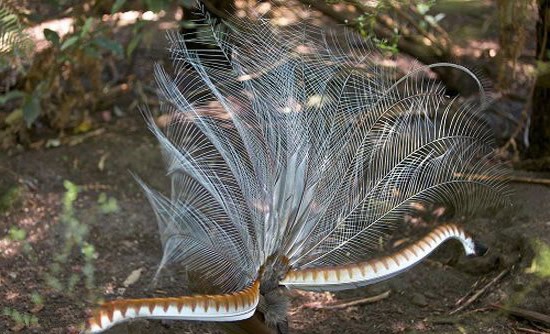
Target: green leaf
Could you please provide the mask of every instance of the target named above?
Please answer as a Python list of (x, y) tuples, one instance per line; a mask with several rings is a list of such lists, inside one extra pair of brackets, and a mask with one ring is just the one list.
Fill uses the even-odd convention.
[(27, 127), (30, 127), (38, 117), (41, 111), (40, 99), (41, 95), (41, 90), (38, 86), (31, 95), (27, 95), (24, 100), (22, 109), (23, 111), (23, 117), (26, 123)]
[(537, 66), (537, 79), (536, 83), (537, 87), (550, 88), (550, 62), (538, 61), (536, 62)]
[(44, 300), (42, 296), (38, 293), (37, 292), (33, 292), (31, 295), (31, 301), (32, 301), (34, 305), (42, 305), (44, 304)]
[(106, 202), (107, 200), (107, 195), (104, 193), (100, 193), (99, 197), (98, 198), (98, 204), (102, 204)]
[(18, 324), (23, 323), (23, 318), (22, 314), (18, 311), (14, 309), (12, 314), (11, 316), (14, 321)]
[(94, 18), (91, 17), (87, 18), (84, 24), (80, 33), (80, 37), (86, 36), (89, 31), (90, 31), (92, 23), (93, 23), (93, 19)]
[(13, 14), (9, 14), (0, 17), (0, 24), (1, 22), (4, 26), (8, 26), (10, 24), (14, 24), (16, 23), (18, 19), (17, 15)]
[(81, 250), (83, 254), (86, 259), (93, 259), (97, 257), (97, 255), (95, 251), (95, 247), (92, 245), (86, 242), (84, 242), (84, 244), (81, 249)]
[(417, 9), (420, 14), (423, 15), (427, 13), (429, 11), (430, 7), (425, 4), (419, 3), (421, 4), (417, 4)]
[(21, 108), (16, 108), (18, 109), (13, 110), (4, 120), (7, 125), (13, 125), (20, 121), (19, 120), (23, 118), (23, 113)]
[(23, 321), (26, 327), (29, 327), (31, 322), (30, 319), (31, 321), (31, 315), (26, 313), (24, 314), (23, 315)]
[(60, 42), (60, 37), (57, 32), (47, 28), (46, 27), (43, 31), (44, 37), (45, 35), (46, 40), (50, 41), (54, 46), (58, 47)]
[(65, 50), (74, 44), (78, 41), (80, 37), (78, 36), (73, 36), (65, 40), (61, 46), (60, 50), (63, 51)]
[(9, 101), (10, 100), (15, 98), (19, 98), (24, 96), (24, 93), (18, 90), (13, 90), (6, 93), (7, 94), (0, 95), (0, 105), (2, 105)]
[(20, 188), (18, 186), (14, 186), (9, 188), (0, 195), (0, 212), (2, 212), (10, 209), (15, 207), (20, 201), (22, 197), (22, 193)]
[(64, 180), (63, 184), (66, 190), (66, 191), (64, 198), (65, 205), (72, 206), (72, 201), (73, 203), (76, 199), (80, 190), (79, 186), (75, 184), (68, 180)]
[(139, 43), (141, 40), (141, 34), (136, 34), (138, 35), (134, 35), (134, 36), (130, 41), (127, 46), (126, 53), (127, 58), (131, 57), (131, 56), (133, 52), (139, 44)]
[(541, 277), (545, 278), (546, 277), (550, 277), (550, 246), (545, 243), (541, 241), (537, 241), (535, 246), (536, 248), (536, 254), (532, 264), (532, 268), (534, 268), (533, 272)]
[(127, 0), (116, 0), (111, 9), (111, 14), (113, 14), (119, 11), (126, 1)]
[(16, 241), (21, 241), (25, 240), (26, 236), (27, 235), (25, 230), (15, 227), (11, 227), (9, 231), (9, 235), (11, 240)]
[(103, 37), (99, 37), (93, 40), (93, 42), (98, 46), (107, 50), (108, 50), (117, 55), (122, 55), (124, 54), (122, 45), (118, 42), (114, 40)]
[(545, 76), (550, 74), (550, 62), (538, 61), (536, 62), (537, 68), (537, 76), (542, 77), (540, 76)]
[(108, 197), (105, 193), (101, 193), (98, 198), (98, 202), (100, 210), (103, 214), (108, 214), (118, 212), (119, 208), (116, 198), (112, 197)]
[(167, 6), (168, 2), (164, 0), (145, 0), (145, 2), (147, 9), (156, 13), (157, 13), (163, 9)]
[(88, 45), (84, 47), (84, 52), (88, 57), (93, 58), (97, 58), (99, 59), (101, 55), (98, 51), (97, 48), (97, 46), (93, 45)]

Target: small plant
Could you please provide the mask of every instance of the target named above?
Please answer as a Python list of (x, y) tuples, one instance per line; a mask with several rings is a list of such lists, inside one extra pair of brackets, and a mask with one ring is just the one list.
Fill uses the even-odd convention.
[(445, 14), (439, 13), (434, 15), (428, 14), (428, 13), (437, 2), (434, 0), (430, 0), (426, 1), (420, 1), (414, 5), (419, 15), (423, 16), (423, 20), (418, 23), (422, 29), (427, 29), (431, 26), (437, 25), (441, 20), (445, 18)]
[(36, 260), (36, 254), (33, 254), (32, 250), (32, 246), (27, 240), (27, 231), (21, 228), (15, 226), (11, 226), (8, 232), (8, 239), (14, 242), (16, 242), (20, 244), (24, 253), (28, 255), (30, 260)]
[[(112, 37), (112, 25), (84, 11), (84, 5), (77, 5), (73, 7), (74, 18), (73, 32), (63, 37), (53, 30), (43, 29), (44, 36), (51, 43), (51, 47), (32, 56), (24, 57), (11, 51), (12, 58), (24, 64), (20, 66), (21, 78), (15, 85), (3, 92), (0, 89), (0, 108), (7, 108), (9, 114), (0, 124), (0, 144), (6, 146), (17, 137), (21, 142), (28, 142), (29, 128), (40, 118), (56, 129), (71, 129), (77, 132), (87, 131), (91, 128), (89, 112), (102, 107), (102, 98), (114, 83), (103, 80), (109, 59), (124, 57), (124, 47)], [(2, 7), (0, 7), (0, 45), (2, 42)]]
[(23, 312), (19, 312), (18, 310), (7, 307), (3, 308), (3, 315), (9, 317), (15, 324), (11, 331), (19, 331), (26, 327), (30, 327), (37, 326), (39, 321), (35, 315), (29, 313)]
[[(74, 290), (77, 284), (83, 280), (85, 285), (88, 290), (92, 290), (94, 286), (94, 271), (95, 273), (94, 260), (98, 257), (94, 246), (85, 240), (88, 233), (88, 227), (80, 222), (75, 215), (74, 204), (78, 197), (81, 188), (69, 181), (65, 181), (64, 184), (66, 190), (63, 201), (63, 209), (61, 217), (61, 221), (63, 225), (63, 244), (59, 253), (54, 255), (54, 260), (50, 265), (50, 269), (45, 278), (48, 285), (57, 291), (71, 294)], [(74, 253), (78, 249), (79, 255), (84, 261), (80, 274), (72, 272), (67, 279), (63, 280), (60, 278), (62, 270), (66, 269), (69, 261), (72, 256), (78, 256)]]
[(39, 311), (43, 308), (44, 304), (44, 302), (43, 297), (39, 294), (35, 292), (34, 291), (31, 295), (31, 300), (34, 306), (32, 310), (33, 313), (35, 313)]
[(534, 258), (530, 268), (529, 267), (526, 272), (534, 274), (538, 276), (543, 279), (550, 277), (550, 246), (542, 241), (536, 241), (534, 245), (535, 254), (535, 258)]
[(108, 214), (117, 212), (119, 209), (117, 200), (113, 197), (109, 197), (104, 193), (99, 194), (98, 202), (100, 210), (103, 214)]
[(18, 186), (14, 186), (4, 191), (2, 195), (0, 195), (0, 213), (12, 209), (16, 207), (21, 203), (22, 199), (22, 188)]
[(366, 11), (357, 17), (355, 20), (356, 29), (362, 37), (370, 39), (379, 50), (390, 53), (392, 55), (398, 54), (397, 44), (401, 36), (399, 30), (396, 26), (391, 30), (392, 34), (390, 38), (378, 38), (374, 32), (377, 21), (377, 18), (381, 13), (389, 10), (388, 4), (384, 1), (379, 1), (371, 11)]
[(8, 233), (9, 234), (9, 238), (13, 241), (21, 241), (25, 240), (26, 236), (27, 235), (25, 230), (17, 227), (11, 227)]
[[(118, 0), (103, 2), (92, 1), (70, 2), (63, 0), (51, 0), (48, 4), (60, 12), (69, 13), (74, 23), (70, 33), (64, 36), (51, 29), (44, 29), (43, 34), (50, 43), (50, 47), (37, 53), (25, 45), (32, 45), (32, 40), (24, 34), (24, 9), (11, 7), (0, 3), (0, 71), (4, 68), (19, 72), (16, 82), (0, 87), (0, 111), (6, 111), (6, 117), (0, 117), (0, 147), (11, 147), (15, 141), (25, 144), (30, 143), (31, 128), (38, 121), (57, 130), (70, 130), (75, 133), (88, 132), (94, 127), (91, 115), (94, 111), (114, 108), (112, 96), (120, 93), (116, 87), (122, 81), (115, 62), (125, 57), (130, 60), (135, 50), (150, 34), (150, 29), (145, 29), (147, 21), (139, 18), (132, 28), (131, 38), (125, 46), (118, 40), (116, 34), (116, 20), (103, 20), (101, 16), (108, 12), (112, 15), (124, 11), (125, 4), (131, 2), (124, 0)], [(158, 12), (169, 7), (174, 2), (169, 0), (140, 0), (138, 5), (145, 11)], [(179, 0), (178, 4), (187, 4), (187, 0)]]

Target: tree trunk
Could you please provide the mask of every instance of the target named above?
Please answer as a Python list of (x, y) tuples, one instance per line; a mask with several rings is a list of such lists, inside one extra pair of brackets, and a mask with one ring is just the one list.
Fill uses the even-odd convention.
[(539, 65), (535, 89), (533, 94), (530, 133), (531, 142), (528, 154), (530, 158), (537, 158), (550, 157), (550, 55), (550, 44), (548, 42), (550, 27), (550, 0), (539, 0), (539, 19), (537, 23), (537, 57), (540, 64), (544, 64), (544, 66)]

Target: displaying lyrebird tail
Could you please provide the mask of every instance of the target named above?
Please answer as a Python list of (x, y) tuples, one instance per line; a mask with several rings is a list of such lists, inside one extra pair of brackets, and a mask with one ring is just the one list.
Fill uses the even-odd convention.
[[(426, 68), (418, 67), (400, 79), (394, 78), (394, 71), (379, 64), (383, 59), (362, 41), (346, 34), (344, 43), (336, 34), (323, 33), (301, 24), (296, 29), (275, 30), (267, 20), (255, 23), (233, 22), (216, 25), (208, 23), (201, 26), (202, 32), (193, 36), (193, 42), (206, 47), (192, 50), (187, 47), (188, 36), (169, 34), (175, 70), (173, 79), (160, 65), (154, 69), (164, 110), (170, 121), (163, 133), (147, 115), (150, 129), (158, 139), (171, 181), (171, 197), (165, 197), (142, 184), (157, 216), (164, 253), (159, 270), (168, 265), (182, 265), (192, 278), (181, 282), (199, 293), (216, 291), (216, 295), (193, 295), (184, 297), (120, 300), (104, 303), (89, 321), (89, 331), (100, 332), (119, 322), (136, 317), (212, 321), (250, 320), (239, 324), (250, 333), (287, 333), (285, 288), (325, 291), (347, 289), (370, 284), (389, 278), (413, 266), (448, 239), (458, 239), (468, 255), (477, 255), (484, 251), (456, 223), (440, 225), (420, 240), (392, 253), (377, 257), (380, 241), (401, 224), (414, 203), (443, 205), (458, 218), (497, 202), (502, 190), (498, 167), (490, 163), (490, 136), (477, 114), (481, 106), (473, 104), (458, 105), (456, 99), (445, 96), (444, 86), (426, 78)], [(431, 66), (450, 66), (462, 71), (484, 92), (478, 79), (464, 67), (450, 64), (436, 64)], [(473, 174), (486, 176), (472, 179)]]

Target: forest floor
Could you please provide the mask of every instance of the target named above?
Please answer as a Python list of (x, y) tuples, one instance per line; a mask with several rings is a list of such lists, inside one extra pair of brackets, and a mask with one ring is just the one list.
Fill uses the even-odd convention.
[[(13, 154), (0, 152), (0, 322), (0, 333), (78, 333), (98, 297), (108, 299), (165, 296), (183, 293), (174, 275), (155, 287), (151, 283), (161, 256), (161, 250), (154, 213), (131, 173), (139, 176), (155, 189), (169, 190), (157, 144), (136, 110), (123, 116), (98, 121), (99, 127), (87, 134), (66, 137), (60, 144), (52, 141), (52, 148), (36, 147)], [(448, 243), (413, 269), (393, 279), (364, 288), (338, 293), (290, 292), (292, 303), (290, 314), (291, 333), (549, 333), (549, 325), (522, 311), (529, 310), (549, 315), (550, 306), (550, 186), (512, 182), (512, 207), (465, 224), (466, 229), (491, 248), (486, 256), (472, 259), (464, 257), (458, 244)], [(220, 333), (214, 325), (183, 322), (162, 323), (156, 320), (139, 320), (115, 327), (106, 333)], [(382, 294), (378, 301), (338, 308), (332, 306)], [(514, 307), (515, 316), (495, 306)], [(548, 179), (548, 175), (521, 174)], [(471, 297), (471, 303), (454, 312)], [(152, 73), (151, 64), (142, 72)]]
[[(0, 333), (19, 330), (23, 333), (75, 333), (86, 318), (91, 295), (105, 298), (159, 296), (177, 293), (177, 281), (164, 283), (167, 288), (152, 287), (151, 282), (161, 255), (161, 251), (154, 214), (130, 172), (137, 174), (157, 189), (166, 189), (160, 156), (154, 140), (138, 117), (127, 117), (105, 127), (105, 133), (73, 146), (27, 151), (11, 157), (0, 155), (0, 188), (3, 194), (12, 194), (7, 208), (1, 213), (0, 230), (7, 235), (0, 243), (0, 259), (1, 307), (37, 317), (38, 323), (27, 328), (11, 315), (0, 316)], [(490, 305), (499, 304), (547, 313), (550, 308), (549, 281), (538, 276), (533, 264), (534, 258), (545, 256), (539, 251), (542, 244), (550, 245), (550, 187), (513, 183), (513, 207), (488, 218), (467, 222), (467, 229), (492, 249), (485, 257), (472, 259), (464, 257), (458, 244), (448, 244), (418, 266), (396, 278), (369, 287), (341, 293), (292, 293), (291, 323), (292, 333), (389, 333), (412, 332), (455, 333), (516, 333), (521, 327), (544, 332), (537, 323), (518, 318), (511, 318)], [(140, 321), (114, 328), (110, 333), (188, 333), (215, 332), (212, 326), (182, 323), (162, 324), (158, 321)], [(89, 276), (84, 269), (85, 257), (79, 254), (82, 245), (77, 242), (78, 234), (95, 247), (93, 287), (84, 283)], [(326, 306), (379, 294), (389, 290), (389, 297), (374, 303), (335, 309)], [(491, 285), (472, 304), (453, 314), (457, 301), (482, 288), (503, 272), (503, 276)], [(71, 212), (64, 205), (68, 192), (63, 185), (66, 180), (81, 186)], [(59, 292), (48, 281), (54, 275), (62, 287)], [(67, 252), (68, 260), (57, 260), (57, 256)], [(25, 230), (26, 237), (18, 238), (17, 231)], [(78, 232), (83, 225), (89, 229), (88, 233)], [(138, 271), (142, 275), (133, 282)]]

